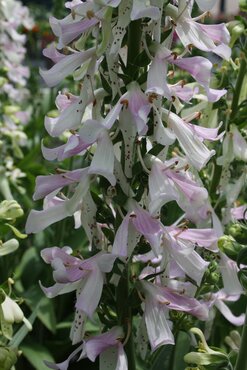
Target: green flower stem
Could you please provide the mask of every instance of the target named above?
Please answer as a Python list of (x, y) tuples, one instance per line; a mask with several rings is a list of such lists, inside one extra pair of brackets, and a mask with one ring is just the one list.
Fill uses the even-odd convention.
[(233, 120), (238, 110), (239, 100), (240, 95), (242, 87), (242, 83), (243, 83), (246, 72), (246, 60), (244, 56), (243, 56), (241, 60), (240, 66), (239, 70), (236, 84), (234, 93), (231, 107), (231, 111), (230, 120)]
[[(230, 117), (228, 116), (231, 122), (233, 120), (238, 110), (239, 100), (240, 95), (242, 87), (242, 83), (243, 83), (246, 72), (246, 60), (244, 56), (241, 60), (240, 66), (237, 79), (236, 86), (235, 86), (233, 98), (231, 108), (231, 112)], [(210, 195), (215, 194), (221, 177), (222, 170), (222, 166), (217, 166), (219, 165), (215, 164), (214, 172), (211, 184), (210, 191)], [(227, 125), (227, 129), (229, 130), (229, 125)]]
[(216, 193), (217, 189), (221, 176), (222, 170), (222, 166), (220, 166), (215, 163), (214, 171), (212, 180), (210, 188), (210, 193), (211, 195)]
[(246, 349), (247, 337), (247, 306), (246, 309), (245, 322), (242, 330), (241, 343), (239, 352), (235, 368), (234, 370), (247, 370), (247, 353)]
[(126, 337), (125, 341), (126, 341), (125, 347), (124, 347), (128, 361), (128, 370), (136, 370), (135, 357), (135, 349), (133, 340), (132, 319), (132, 308), (130, 307), (129, 296), (130, 267), (128, 262), (123, 272), (117, 288), (117, 310), (119, 323), (124, 329)]
[[(118, 285), (117, 292), (117, 309), (119, 324), (123, 326), (125, 333), (126, 337), (125, 342), (125, 350), (128, 361), (128, 370), (136, 370), (135, 351), (134, 343), (133, 339), (132, 320), (132, 309), (130, 305), (129, 299), (130, 287), (130, 262), (128, 262), (125, 267)], [(128, 45), (127, 68), (129, 76), (134, 80), (137, 78), (138, 72), (138, 66), (135, 65), (135, 57), (139, 54), (140, 50), (141, 42), (141, 20), (137, 20), (130, 23), (128, 31)], [(122, 145), (121, 162), (124, 166), (124, 144), (122, 141)]]
[[(128, 370), (136, 370), (135, 357), (135, 347), (133, 337), (132, 321), (130, 323), (129, 321), (130, 329), (130, 335), (128, 341), (125, 346), (125, 351), (127, 356), (128, 362)], [(132, 318), (130, 319), (132, 320)]]

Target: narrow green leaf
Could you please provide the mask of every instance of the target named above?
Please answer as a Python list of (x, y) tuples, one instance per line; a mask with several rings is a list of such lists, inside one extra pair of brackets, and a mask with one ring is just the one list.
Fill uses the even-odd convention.
[(27, 304), (33, 312), (37, 306), (37, 302), (39, 302), (38, 311), (37, 310), (37, 315), (40, 320), (45, 326), (45, 327), (53, 333), (55, 333), (56, 329), (56, 318), (53, 301), (47, 298), (42, 291), (38, 285), (34, 285), (36, 286), (33, 286), (26, 292), (23, 295)]
[[(21, 328), (18, 331), (13, 337), (9, 343), (9, 347), (14, 348), (18, 348), (20, 344), (28, 333), (29, 333), (29, 331), (26, 325), (24, 323)], [(37, 305), (37, 309), (29, 316), (28, 320), (33, 326), (33, 324), (35, 320), (36, 319), (38, 306)]]
[(173, 360), (173, 366), (171, 370), (185, 369), (186, 365), (186, 364), (184, 361), (184, 357), (189, 350), (190, 348), (190, 338), (187, 333), (180, 331), (177, 337), (175, 349), (175, 352)]
[(23, 354), (32, 365), (34, 369), (39, 370), (47, 370), (47, 366), (44, 364), (44, 360), (50, 361), (51, 362), (55, 362), (54, 359), (48, 350), (48, 349), (38, 343), (30, 342), (31, 343), (26, 343), (21, 345), (20, 348), (23, 353)]

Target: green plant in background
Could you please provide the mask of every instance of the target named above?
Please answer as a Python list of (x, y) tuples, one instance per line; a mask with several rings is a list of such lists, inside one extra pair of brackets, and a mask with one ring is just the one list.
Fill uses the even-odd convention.
[[(246, 68), (246, 60), (244, 40), (245, 22), (240, 18), (230, 25), (232, 39), (223, 24), (207, 26), (199, 22), (206, 14), (193, 19), (191, 15), (193, 1), (166, 2), (112, 1), (87, 2), (75, 1), (65, 3), (72, 12), (63, 20), (51, 18), (50, 24), (59, 42), (44, 50), (44, 54), (56, 64), (48, 71), (41, 70), (41, 74), (48, 86), (54, 86), (73, 73), (75, 84), (70, 80), (71, 92), (65, 89), (56, 98), (57, 111), (50, 112), (45, 118), (45, 127), (51, 138), (42, 144), (43, 156), (50, 161), (57, 161), (56, 169), (48, 176), (39, 176), (36, 181), (34, 200), (45, 199), (43, 210), (32, 211), (27, 220), (26, 232), (45, 236), (44, 229), (60, 220), (50, 241), (60, 247), (46, 248), (40, 253), (44, 261), (52, 266), (55, 285), (42, 289), (49, 298), (76, 291), (76, 310), (70, 333), (71, 342), (79, 347), (63, 362), (56, 364), (46, 360), (49, 368), (66, 369), (79, 359), (87, 357), (93, 362), (99, 354), (100, 368), (125, 369), (180, 369), (186, 366), (182, 355), (189, 346), (188, 329), (196, 325), (201, 326), (217, 349), (206, 346), (200, 349), (204, 356), (185, 356), (186, 361), (198, 366), (234, 366), (236, 359), (219, 350), (230, 331), (228, 324), (222, 332), (217, 330), (226, 318), (232, 325), (242, 325), (244, 321), (242, 309), (234, 316), (226, 303), (238, 300), (243, 289), (238, 280), (243, 281), (238, 252), (244, 250), (244, 225), (246, 205), (245, 183), (246, 175), (244, 168), (246, 160), (244, 80)], [(60, 308), (56, 308), (59, 316), (70, 318), (75, 298), (59, 297)], [(197, 1), (199, 9), (206, 11), (210, 8), (208, 3)], [(209, 51), (216, 54), (214, 66), (206, 57)], [(39, 247), (50, 246), (40, 236)], [(217, 310), (221, 312), (225, 319), (216, 320)], [(68, 311), (61, 307), (61, 302), (68, 302)], [(242, 238), (240, 242), (237, 227), (241, 228)], [(230, 57), (229, 41), (234, 50)], [(60, 349), (67, 345), (60, 339)], [(205, 321), (199, 324), (193, 316)], [(72, 215), (77, 231), (73, 231)], [(84, 237), (77, 232), (84, 228)], [(229, 230), (231, 237), (222, 237)], [(200, 57), (198, 49), (205, 53)], [(63, 360), (57, 351), (57, 359)], [(215, 78), (210, 79), (212, 70)]]
[[(239, 17), (228, 25), (231, 36), (230, 45), (233, 49), (230, 60), (214, 59), (213, 78), (210, 85), (195, 77), (188, 66), (201, 52), (187, 44), (180, 28), (192, 23), (185, 8), (180, 14), (176, 2), (158, 1), (142, 2), (133, 0), (125, 10), (126, 1), (103, 0), (90, 2), (73, 1), (65, 4), (71, 11), (67, 26), (53, 18), (51, 24), (60, 44), (45, 50), (57, 67), (45, 78), (50, 85), (66, 71), (60, 65), (70, 58), (69, 69), (78, 55), (87, 49), (86, 59), (79, 63), (73, 77), (67, 76), (53, 105), (57, 90), (44, 88), (38, 92), (40, 82), (36, 66), (31, 72), (32, 112), (29, 123), (23, 130), (17, 114), (21, 106), (3, 94), (1, 109), (1, 122), (14, 123), (13, 130), (3, 132), (0, 148), (4, 161), (1, 165), (0, 187), (2, 194), (0, 210), (1, 251), (11, 251), (21, 245), (15, 252), (2, 257), (1, 284), (4, 312), (13, 312), (7, 323), (15, 329), (13, 339), (4, 338), (0, 351), (0, 368), (7, 370), (15, 364), (16, 369), (46, 369), (43, 359), (51, 363), (69, 358), (62, 366), (72, 368), (99, 369), (99, 363), (84, 359), (82, 363), (77, 363), (78, 355), (71, 353), (69, 335), (78, 348), (78, 352), (83, 348), (90, 360), (96, 359), (89, 349), (98, 341), (102, 344), (109, 343), (110, 348), (100, 355), (100, 366), (119, 366), (126, 368), (126, 362), (115, 362), (114, 348), (124, 360), (123, 348), (128, 357), (128, 369), (181, 370), (191, 365), (190, 369), (229, 368), (235, 366), (240, 346), (239, 335), (230, 331), (242, 322), (246, 301), (243, 297), (235, 304), (242, 289), (237, 279), (246, 287), (246, 272), (244, 267), (246, 236), (246, 169), (246, 22)], [(22, 208), (26, 217), (32, 205), (32, 195), (36, 175), (42, 175), (37, 180), (34, 198), (39, 200), (50, 187), (48, 177), (61, 185), (54, 198), (46, 196), (44, 210), (65, 201), (67, 206), (58, 208), (55, 218), (70, 214), (56, 225), (24, 239)], [(182, 125), (176, 132), (177, 114), (187, 126), (191, 123), (194, 130), (205, 127), (215, 130), (218, 141), (206, 142), (207, 150), (217, 152), (201, 170), (195, 169), (197, 159), (184, 140)], [(189, 260), (171, 252), (169, 241), (186, 243), (186, 232), (212, 228), (218, 235), (208, 233), (198, 246), (198, 233), (186, 248), (188, 253), (193, 251), (208, 264), (201, 268), (202, 281), (189, 270), (173, 276), (171, 261), (183, 258), (179, 265), (188, 266)], [(52, 284), (49, 267), (41, 262), (40, 253), (45, 261), (52, 264), (57, 284), (67, 284), (67, 275), (76, 263), (78, 274), (83, 274), (81, 287), (76, 287), (76, 299), (73, 292), (51, 300), (44, 295), (37, 283), (40, 279), (45, 287)], [(193, 194), (187, 206), (184, 202), (187, 196), (172, 193), (178, 186), (163, 177), (167, 174), (175, 176), (187, 173), (196, 184), (198, 193), (203, 196), (203, 187), (208, 190), (209, 195), (204, 204), (205, 220), (200, 219)], [(40, 20), (28, 35), (31, 64), (38, 61), (41, 48), (53, 39), (44, 20), (48, 14), (35, 5), (34, 10)], [(200, 322), (176, 302), (164, 295), (166, 288), (179, 299), (190, 297), (202, 316), (209, 310), (209, 321)], [(160, 176), (172, 200), (163, 205), (157, 215), (152, 210), (163, 195), (149, 199), (152, 187)], [(156, 347), (156, 343), (168, 329), (159, 330), (167, 318), (176, 343)], [(97, 295), (95, 289), (100, 287), (104, 281), (101, 299), (93, 315), (89, 317), (90, 303)], [(52, 14), (60, 19), (68, 13), (63, 2), (55, 0)], [(42, 141), (43, 155), (51, 162), (41, 160), (40, 143), (46, 135), (42, 120), (47, 111), (46, 128), (51, 137)], [(198, 328), (192, 329), (200, 338), (197, 354), (192, 349), (196, 342), (189, 329), (196, 326), (203, 330), (207, 343)], [(213, 89), (225, 89), (229, 92), (218, 101), (212, 101)], [(50, 222), (49, 214), (35, 222), (35, 212), (31, 215), (36, 228)], [(28, 316), (34, 331), (24, 325), (16, 331), (24, 316)], [(74, 312), (75, 301), (79, 299), (82, 288), (82, 310)], [(153, 304), (154, 316), (155, 324), (148, 323), (148, 311)], [(7, 70), (2, 70), (1, 88), (8, 81)], [(244, 353), (242, 349), (237, 370), (244, 368)], [(177, 28), (180, 42), (175, 35), (171, 46), (171, 35)], [(54, 245), (69, 248), (41, 250)], [(65, 289), (70, 290), (79, 282), (70, 282)], [(191, 59), (187, 66), (182, 66), (183, 58)], [(160, 161), (168, 167), (159, 172)], [(206, 2), (197, 1), (204, 11)], [(114, 166), (110, 153), (114, 146)], [(220, 290), (224, 287), (230, 288), (228, 294)], [(6, 317), (1, 310), (2, 324)], [(152, 352), (149, 343), (158, 349)], [(222, 120), (223, 124), (218, 132), (217, 127)], [(49, 252), (55, 256), (51, 263)], [(231, 279), (223, 271), (230, 271)], [(179, 140), (174, 143), (174, 132)], [(152, 255), (154, 250), (160, 258)]]

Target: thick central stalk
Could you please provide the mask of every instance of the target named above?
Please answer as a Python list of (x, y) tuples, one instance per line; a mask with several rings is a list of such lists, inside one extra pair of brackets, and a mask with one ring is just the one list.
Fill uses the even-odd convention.
[(136, 370), (135, 359), (135, 351), (133, 339), (132, 320), (132, 309), (130, 305), (129, 298), (129, 292), (130, 270), (129, 261), (125, 267), (118, 285), (117, 292), (117, 308), (119, 324), (124, 328), (125, 333), (126, 337), (125, 341), (127, 340), (125, 346), (125, 350), (128, 361), (128, 370)]
[(230, 119), (232, 120), (234, 119), (237, 112), (238, 112), (239, 100), (240, 95), (242, 87), (242, 86), (246, 72), (246, 65), (247, 67), (246, 59), (243, 57), (241, 61), (236, 84), (233, 97), (231, 108), (231, 112)]
[(135, 60), (138, 54), (140, 53), (141, 39), (142, 32), (141, 31), (141, 20), (137, 20), (131, 22), (128, 29), (128, 49), (127, 64), (128, 74), (135, 80), (137, 79), (138, 71), (138, 66), (135, 65)]
[[(126, 338), (125, 351), (127, 356), (128, 362), (128, 370), (136, 370), (135, 357), (135, 351), (133, 339), (132, 320), (132, 309), (129, 303), (130, 286), (130, 266), (131, 260), (126, 265), (119, 283), (117, 291), (117, 307), (119, 323), (124, 327)], [(142, 31), (141, 28), (141, 20), (137, 20), (130, 23), (128, 31), (128, 47), (127, 66), (128, 74), (132, 79), (133, 81), (137, 79), (138, 75), (138, 67), (135, 63), (135, 59), (140, 52)], [(122, 151), (122, 161), (124, 158), (124, 151)], [(122, 149), (124, 146), (124, 142), (122, 142)]]
[(241, 343), (239, 352), (235, 368), (235, 370), (247, 370), (247, 353), (246, 349), (247, 337), (247, 308), (246, 306), (246, 311), (245, 322), (242, 330)]
[[(245, 74), (246, 74), (246, 61), (244, 57), (243, 57), (241, 61), (240, 67), (238, 73), (237, 81), (235, 86), (233, 98), (231, 106), (230, 122), (233, 121), (238, 111), (239, 101), (240, 95)], [(214, 174), (212, 180), (211, 184), (210, 193), (211, 195), (215, 193), (216, 193), (221, 177), (222, 171), (222, 166), (215, 164)], [(229, 130), (229, 126), (228, 124), (227, 130)]]

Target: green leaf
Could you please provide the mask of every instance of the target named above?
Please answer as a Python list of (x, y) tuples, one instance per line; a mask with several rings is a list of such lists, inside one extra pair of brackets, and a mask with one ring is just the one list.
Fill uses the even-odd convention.
[(12, 230), (16, 237), (21, 238), (19, 239), (23, 239), (27, 238), (28, 235), (26, 234), (21, 233), (17, 228), (10, 224), (6, 223), (4, 224), (7, 226)]
[(55, 312), (54, 305), (53, 301), (49, 299), (45, 296), (43, 292), (38, 285), (34, 285), (36, 286), (33, 286), (26, 292), (23, 295), (27, 304), (30, 308), (31, 310), (35, 310), (36, 306), (38, 301), (39, 303), (37, 312), (37, 316), (47, 329), (54, 333), (56, 332), (56, 317)]
[[(18, 331), (13, 337), (9, 343), (9, 346), (13, 348), (15, 348), (19, 347), (20, 344), (28, 333), (30, 333), (26, 325), (24, 323), (21, 328)], [(33, 325), (37, 315), (37, 307), (36, 310), (29, 316), (28, 321)]]
[(240, 267), (241, 263), (242, 264), (246, 265), (247, 263), (247, 247), (245, 248), (244, 248), (238, 253), (237, 262), (238, 267)]
[(165, 345), (167, 346), (163, 346), (157, 350), (154, 354), (154, 358), (152, 359), (152, 363), (151, 370), (153, 370), (170, 369), (169, 364), (170, 366), (170, 360), (173, 352), (174, 346), (170, 345)]
[(44, 360), (50, 361), (51, 362), (55, 362), (54, 359), (48, 349), (38, 343), (32, 342), (28, 343), (27, 341), (27, 343), (23, 343), (20, 347), (24, 355), (33, 367), (34, 369), (39, 370), (47, 370), (47, 366), (44, 364)]
[(238, 277), (241, 284), (246, 291), (247, 289), (247, 269), (245, 268), (244, 268), (239, 271), (238, 272)]
[(41, 300), (37, 316), (46, 327), (49, 330), (53, 333), (55, 333), (56, 329), (56, 318), (54, 306), (52, 301), (46, 297), (42, 297), (44, 298)]
[(155, 144), (149, 152), (147, 152), (151, 155), (153, 155), (157, 156), (164, 148), (165, 147), (161, 144), (156, 144), (156, 146)]
[(138, 55), (137, 56), (134, 61), (134, 64), (139, 66), (140, 67), (145, 67), (149, 65), (150, 63), (150, 59), (145, 50), (144, 50)]
[(240, 0), (239, 6), (240, 4), (240, 10), (244, 12), (247, 12), (247, 1), (245, 0)]
[(175, 352), (173, 360), (173, 366), (171, 370), (185, 369), (186, 365), (184, 361), (184, 357), (189, 350), (190, 346), (190, 338), (187, 333), (180, 331), (178, 334), (176, 341)]
[(16, 280), (20, 278), (21, 278), (22, 282), (25, 287), (28, 287), (32, 284), (36, 284), (39, 279), (39, 277), (44, 267), (41, 261), (41, 258), (37, 249), (33, 247), (31, 247), (24, 253), (23, 257), (18, 266), (15, 272)]

